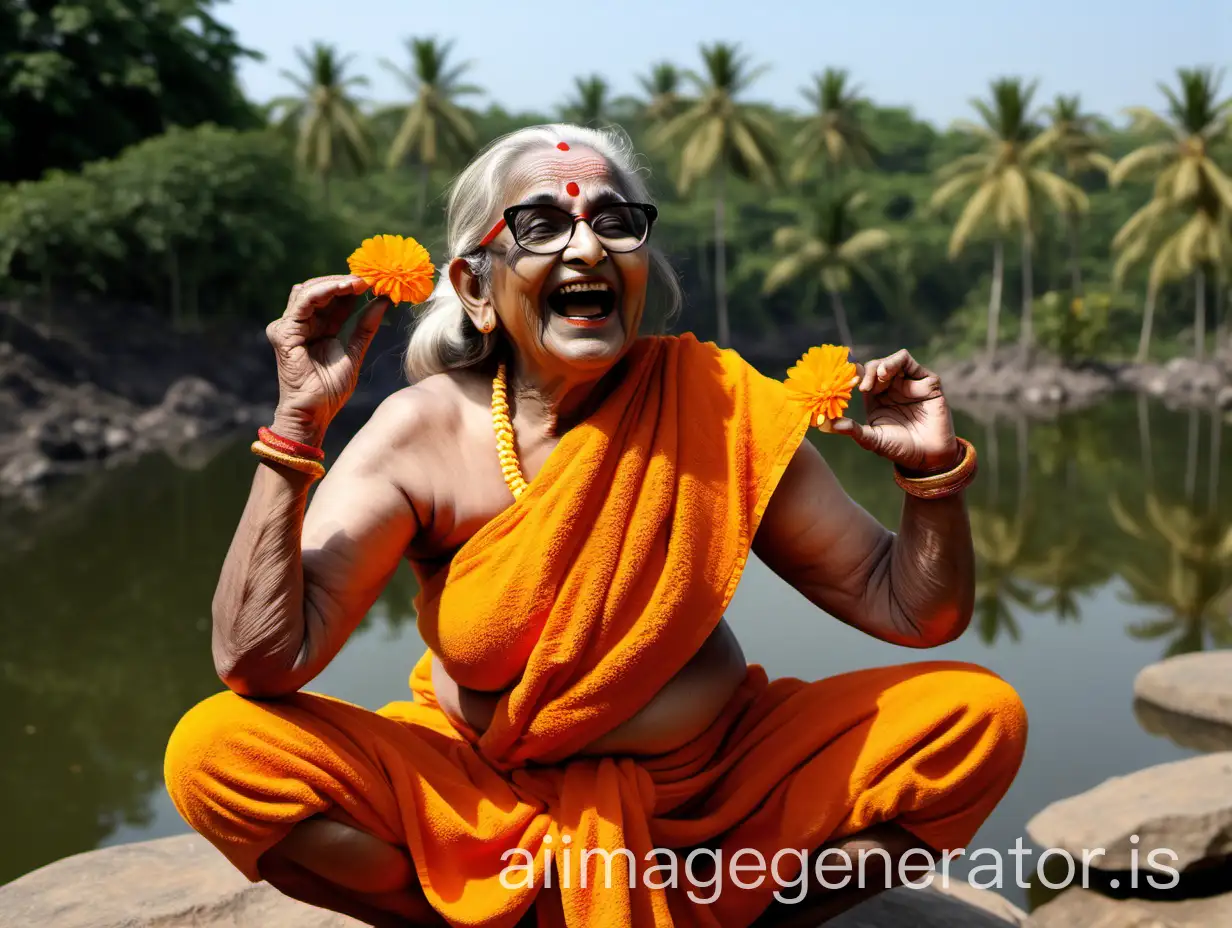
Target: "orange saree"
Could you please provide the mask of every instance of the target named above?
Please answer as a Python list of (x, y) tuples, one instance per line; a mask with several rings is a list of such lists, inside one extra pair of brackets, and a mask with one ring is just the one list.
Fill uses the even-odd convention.
[[(411, 674), (413, 701), (394, 703), (375, 713), (309, 693), (262, 704), (224, 693), (189, 711), (170, 739), (166, 765), (167, 786), (182, 815), (251, 879), (259, 879), (258, 858), (297, 821), (335, 806), (380, 838), (408, 848), (428, 902), (453, 925), (512, 926), (534, 905), (540, 925), (748, 925), (810, 862), (803, 856), (827, 841), (893, 818), (936, 849), (962, 848), (1009, 787), (1021, 758), (1026, 725), (1014, 691), (992, 674), (966, 665), (938, 662), (855, 672), (815, 682), (769, 678), (757, 665), (711, 728), (676, 752), (650, 757), (578, 757), (575, 752), (635, 714), (690, 658), (720, 620), (740, 578), (765, 507), (808, 426), (808, 412), (737, 356), (687, 336), (642, 338), (629, 353), (625, 376), (590, 419), (567, 433), (523, 495), (471, 538), (444, 569), (420, 573), (419, 629), (430, 649)], [(434, 652), (459, 684), (484, 689), (508, 688), (483, 734), (455, 728), (434, 702), (429, 665)], [(739, 851), (744, 866), (761, 858), (763, 879), (746, 869), (710, 898), (683, 880), (686, 854), (700, 846), (719, 874)]]

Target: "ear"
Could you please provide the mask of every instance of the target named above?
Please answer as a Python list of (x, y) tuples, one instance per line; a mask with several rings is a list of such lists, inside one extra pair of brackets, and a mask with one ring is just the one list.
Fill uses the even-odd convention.
[(489, 298), (485, 293), (480, 279), (474, 275), (468, 263), (464, 258), (456, 257), (448, 264), (448, 276), (466, 312), (475, 326), (482, 331), (485, 325), (494, 321), (494, 311)]

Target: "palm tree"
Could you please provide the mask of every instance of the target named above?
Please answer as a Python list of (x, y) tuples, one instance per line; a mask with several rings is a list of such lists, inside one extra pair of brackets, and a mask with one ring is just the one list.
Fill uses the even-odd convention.
[(678, 114), (684, 102), (681, 92), (682, 73), (674, 64), (664, 61), (653, 65), (648, 75), (638, 77), (638, 81), (644, 92), (645, 98), (641, 103), (641, 115), (650, 126), (657, 126), (667, 123)]
[(915, 249), (909, 244), (900, 244), (891, 255), (891, 271), (894, 284), (894, 311), (906, 326), (907, 336), (905, 340), (909, 343), (922, 336), (920, 315), (916, 311), (914, 300), (919, 280), (919, 259)]
[(562, 115), (566, 120), (582, 125), (595, 127), (610, 119), (609, 111), (611, 103), (609, 99), (610, 85), (601, 75), (595, 74), (586, 77), (575, 78), (575, 96), (562, 106)]
[(891, 234), (880, 228), (857, 229), (852, 214), (867, 201), (863, 193), (848, 191), (822, 201), (803, 215), (800, 224), (776, 230), (773, 241), (781, 256), (768, 272), (764, 284), (764, 292), (772, 293), (788, 282), (805, 275), (817, 280), (829, 295), (841, 344), (851, 346), (853, 342), (841, 295), (850, 289), (853, 276), (859, 276), (872, 286), (888, 307), (892, 302), (888, 290), (866, 261), (870, 256), (887, 248), (891, 242)]
[(282, 97), (270, 102), (271, 115), (282, 112), (281, 123), (297, 132), (297, 160), (301, 167), (320, 178), (327, 196), (330, 176), (341, 161), (358, 171), (364, 169), (370, 161), (370, 152), (358, 100), (352, 96), (353, 89), (369, 84), (366, 77), (345, 73), (354, 55), (341, 57), (335, 46), (317, 41), (310, 50), (295, 49), (304, 72), (301, 76), (283, 69), (280, 73), (297, 87), (299, 95)]
[(1208, 270), (1232, 267), (1232, 179), (1213, 159), (1213, 149), (1232, 139), (1232, 99), (1217, 100), (1223, 76), (1208, 68), (1178, 69), (1179, 94), (1164, 84), (1158, 85), (1168, 102), (1166, 116), (1143, 107), (1129, 109), (1134, 129), (1152, 140), (1119, 160), (1108, 177), (1114, 186), (1138, 175), (1154, 181), (1154, 196), (1126, 222), (1113, 239), (1113, 248), (1120, 253), (1113, 272), (1119, 284), (1131, 267), (1152, 255), (1137, 360), (1144, 361), (1148, 351), (1156, 297), (1161, 286), (1191, 275), (1195, 290), (1195, 357), (1202, 359), (1205, 347), (1205, 281)]
[(1015, 229), (1021, 234), (1023, 299), (1020, 351), (1023, 364), (1029, 363), (1033, 339), (1032, 318), (1032, 244), (1042, 202), (1046, 200), (1062, 211), (1086, 211), (1088, 199), (1080, 188), (1044, 167), (1050, 139), (1039, 133), (1029, 111), (1036, 84), (1025, 85), (1017, 78), (1003, 78), (992, 82), (991, 102), (976, 99), (972, 101), (984, 124), (960, 123), (959, 127), (981, 141), (983, 150), (957, 158), (939, 172), (942, 183), (931, 198), (932, 207), (944, 206), (961, 194), (969, 196), (950, 237), (949, 254), (955, 258), (978, 229), (992, 223), (994, 239), (993, 282), (988, 312), (987, 359), (990, 364), (997, 345), (997, 328), (1003, 284), (1003, 238)]
[(867, 167), (872, 165), (875, 148), (859, 121), (856, 110), (863, 99), (858, 95), (859, 87), (848, 84), (848, 71), (828, 67), (822, 74), (813, 76), (814, 85), (800, 90), (813, 109), (794, 141), (798, 155), (792, 171), (792, 180), (801, 181), (819, 158), (826, 169), (836, 169), (849, 165)]
[(419, 207), (421, 219), (426, 207), (430, 172), (446, 155), (466, 155), (475, 145), (476, 133), (470, 118), (455, 102), (458, 97), (480, 93), (480, 87), (460, 82), (461, 75), (470, 67), (469, 61), (452, 66), (448, 61), (453, 42), (441, 43), (431, 38), (408, 38), (405, 43), (411, 64), (404, 71), (386, 59), (380, 63), (399, 79), (411, 96), (400, 127), (389, 148), (387, 162), (390, 168), (396, 167), (413, 151), (419, 167), (421, 190)]
[[(1044, 133), (1053, 152), (1059, 158), (1065, 178), (1074, 182), (1083, 176), (1095, 172), (1109, 173), (1113, 166), (1113, 160), (1101, 151), (1104, 141), (1097, 132), (1095, 115), (1083, 113), (1079, 96), (1058, 95), (1046, 112), (1052, 123)], [(1072, 297), (1081, 298), (1083, 294), (1078, 214), (1071, 208), (1063, 213), (1069, 241), (1072, 285)]]
[(678, 182), (681, 192), (685, 193), (700, 179), (713, 178), (715, 195), (715, 286), (719, 344), (726, 347), (730, 341), (726, 285), (725, 193), (728, 173), (753, 180), (769, 180), (776, 177), (778, 156), (773, 124), (764, 112), (738, 99), (764, 71), (763, 67), (751, 68), (738, 46), (722, 42), (700, 48), (706, 76), (687, 70), (684, 76), (697, 87), (698, 98), (683, 112), (661, 127), (655, 138), (656, 146), (665, 149), (668, 144), (681, 141)]

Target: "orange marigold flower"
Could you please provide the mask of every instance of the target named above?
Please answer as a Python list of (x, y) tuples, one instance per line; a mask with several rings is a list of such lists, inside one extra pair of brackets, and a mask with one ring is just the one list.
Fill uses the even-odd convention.
[(361, 278), (372, 287), (374, 295), (388, 295), (395, 304), (406, 302), (417, 304), (427, 299), (433, 288), (433, 267), (427, 250), (414, 238), (385, 234), (366, 239), (347, 259), (352, 274)]
[(824, 431), (829, 431), (830, 421), (841, 417), (850, 400), (857, 377), (856, 365), (848, 359), (849, 348), (831, 345), (809, 348), (794, 367), (789, 368), (785, 385), (790, 395), (810, 409), (810, 421)]

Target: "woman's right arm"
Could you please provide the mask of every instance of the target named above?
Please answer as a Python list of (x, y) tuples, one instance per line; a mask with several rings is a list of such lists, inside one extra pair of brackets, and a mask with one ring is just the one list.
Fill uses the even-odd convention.
[[(311, 478), (281, 464), (259, 461), (250, 494), (222, 568), (213, 603), (212, 651), (218, 675), (229, 688), (246, 696), (271, 697), (296, 691), (318, 674), (335, 655), (380, 594), (418, 530), (418, 521), (405, 489), (391, 477), (391, 447), (405, 441), (410, 419), (405, 395), (387, 399), (332, 464), (307, 507)], [(319, 447), (329, 423), (353, 393), (358, 371), (387, 303), (378, 299), (364, 311), (347, 345), (336, 338), (356, 295), (367, 287), (355, 277), (343, 276), (310, 281), (293, 289), (285, 314), (266, 329), (278, 362), (280, 401), (270, 429), (286, 438)]]
[[(213, 654), (218, 675), (229, 688), (246, 696), (271, 697), (296, 691), (313, 679), (334, 657), (387, 584), (418, 530), (418, 519), (403, 490), (392, 481), (387, 470), (392, 434), (406, 429), (404, 401), (387, 400), (340, 454), (305, 510), (310, 478), (283, 466), (261, 462), (254, 477), (251, 492), (222, 569), (213, 604)], [(308, 435), (276, 417), (270, 428), (284, 437), (306, 442)]]

